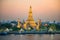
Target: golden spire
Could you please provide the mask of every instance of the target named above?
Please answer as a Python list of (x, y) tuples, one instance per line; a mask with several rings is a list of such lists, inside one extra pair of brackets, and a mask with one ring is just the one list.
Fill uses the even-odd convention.
[(30, 6), (29, 11), (28, 19), (26, 20), (26, 24), (28, 24), (29, 23), (33, 28), (36, 27), (36, 24), (33, 18), (32, 11), (32, 6)]
[(20, 20), (18, 17), (18, 21), (17, 28), (20, 28), (21, 27)]
[(32, 7), (30, 5), (29, 13), (32, 13)]
[(36, 29), (37, 30), (39, 31), (40, 29), (41, 23), (41, 19), (38, 18), (38, 21)]
[(32, 7), (30, 5), (29, 12), (28, 19), (26, 20), (34, 20), (32, 14)]

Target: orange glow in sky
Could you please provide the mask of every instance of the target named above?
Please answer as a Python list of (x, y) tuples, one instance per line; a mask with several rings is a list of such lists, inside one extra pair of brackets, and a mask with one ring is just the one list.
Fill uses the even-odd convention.
[(24, 18), (25, 21), (28, 17), (29, 7), (31, 4), (32, 7), (33, 17), (37, 22), (38, 18), (38, 17), (43, 21), (51, 21), (55, 20), (60, 22), (60, 18), (59, 20), (60, 15), (58, 14), (60, 14), (59, 11), (59, 0), (2, 0), (1, 3), (1, 7), (0, 5), (1, 9), (0, 16), (1, 14), (0, 19), (3, 20), (17, 20), (17, 18), (20, 18), (21, 22)]

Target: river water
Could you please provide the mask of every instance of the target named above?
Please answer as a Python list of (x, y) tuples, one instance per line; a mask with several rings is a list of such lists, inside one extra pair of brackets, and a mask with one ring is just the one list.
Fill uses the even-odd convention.
[(0, 36), (0, 40), (60, 40), (60, 34), (48, 35), (50, 34), (30, 34), (22, 35), (18, 35), (10, 34), (12, 35)]

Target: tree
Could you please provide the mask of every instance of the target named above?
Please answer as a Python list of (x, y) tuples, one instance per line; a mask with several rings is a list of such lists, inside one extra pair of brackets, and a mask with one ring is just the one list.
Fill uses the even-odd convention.
[(12, 26), (10, 23), (6, 23), (1, 26), (3, 26), (9, 29), (13, 27)]
[(56, 25), (54, 24), (52, 24), (51, 23), (50, 28), (53, 29), (54, 32), (56, 29)]

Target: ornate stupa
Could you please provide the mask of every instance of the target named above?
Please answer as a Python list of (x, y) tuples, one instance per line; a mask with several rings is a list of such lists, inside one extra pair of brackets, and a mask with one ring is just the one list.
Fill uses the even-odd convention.
[(28, 24), (33, 28), (37, 27), (36, 26), (36, 24), (33, 18), (32, 13), (32, 7), (30, 6), (28, 18), (25, 23), (25, 29), (27, 24), (28, 26)]
[(20, 19), (18, 17), (18, 20), (17, 23), (18, 21), (17, 28), (21, 28)]
[(40, 30), (41, 23), (41, 19), (38, 18), (38, 22), (36, 28), (36, 30)]

